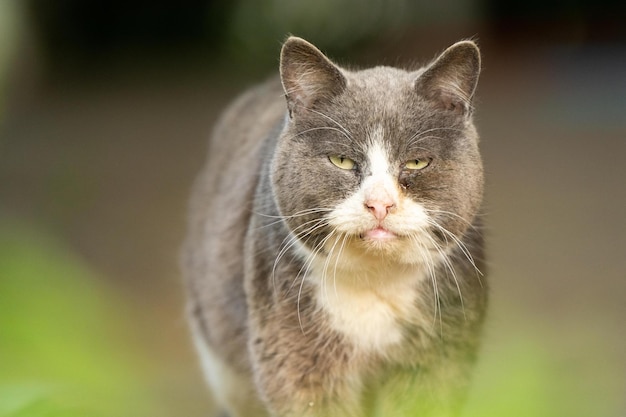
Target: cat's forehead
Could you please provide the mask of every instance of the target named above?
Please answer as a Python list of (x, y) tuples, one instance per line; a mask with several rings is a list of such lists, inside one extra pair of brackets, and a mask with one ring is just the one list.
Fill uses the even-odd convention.
[(355, 93), (370, 94), (384, 93), (386, 95), (405, 91), (413, 86), (420, 72), (410, 72), (397, 68), (383, 66), (379, 66), (359, 71), (350, 72), (348, 77), (348, 89)]
[(388, 118), (396, 123), (408, 116), (407, 108), (415, 109), (415, 84), (420, 72), (411, 72), (397, 68), (380, 66), (347, 74), (347, 85), (342, 96), (339, 101), (353, 118), (360, 119), (356, 122), (368, 124), (376, 120)]

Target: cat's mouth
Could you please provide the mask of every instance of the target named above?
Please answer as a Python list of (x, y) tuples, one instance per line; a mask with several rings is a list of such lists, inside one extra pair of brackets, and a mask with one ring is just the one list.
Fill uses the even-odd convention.
[(364, 240), (369, 240), (378, 242), (391, 240), (397, 238), (398, 236), (397, 234), (391, 231), (380, 226), (379, 226), (360, 234), (360, 238)]

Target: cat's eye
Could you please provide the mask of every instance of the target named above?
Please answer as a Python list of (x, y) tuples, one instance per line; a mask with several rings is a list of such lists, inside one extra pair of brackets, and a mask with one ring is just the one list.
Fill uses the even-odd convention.
[(355, 167), (356, 163), (352, 160), (348, 158), (341, 156), (330, 156), (329, 159), (332, 164), (342, 169), (346, 170), (350, 170), (355, 169)]
[(427, 167), (430, 163), (430, 159), (414, 159), (416, 160), (411, 160), (406, 162), (405, 167), (406, 169), (413, 170), (421, 170)]

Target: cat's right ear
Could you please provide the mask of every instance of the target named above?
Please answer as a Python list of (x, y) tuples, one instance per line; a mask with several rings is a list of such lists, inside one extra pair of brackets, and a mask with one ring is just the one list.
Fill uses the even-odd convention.
[(280, 61), (280, 72), (281, 80), (286, 97), (289, 113), (291, 117), (314, 107), (316, 103), (329, 99), (341, 93), (346, 86), (346, 79), (339, 68), (334, 64), (316, 47), (303, 39), (296, 37), (289, 37), (282, 47)]

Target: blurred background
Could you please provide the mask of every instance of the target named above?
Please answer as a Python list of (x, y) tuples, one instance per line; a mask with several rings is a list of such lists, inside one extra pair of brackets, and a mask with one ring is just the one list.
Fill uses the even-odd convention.
[(405, 0), (319, 0), (309, 3), (284, 0), (189, 1), (185, 2), (0, 0), (0, 416), (209, 416), (212, 407), (190, 342), (184, 316), (184, 295), (177, 258), (185, 227), (186, 205), (190, 186), (204, 159), (207, 136), (219, 113), (239, 92), (277, 72), (279, 46), (289, 32), (306, 38), (341, 63), (353, 66), (424, 64), (458, 39), (475, 38), (482, 48), (484, 69), (478, 91), (476, 116), (488, 178), (486, 204), (492, 301), (481, 357), (466, 416), (623, 417), (626, 413), (626, 73), (626, 5), (604, 1), (470, 0), (429, 2)]

